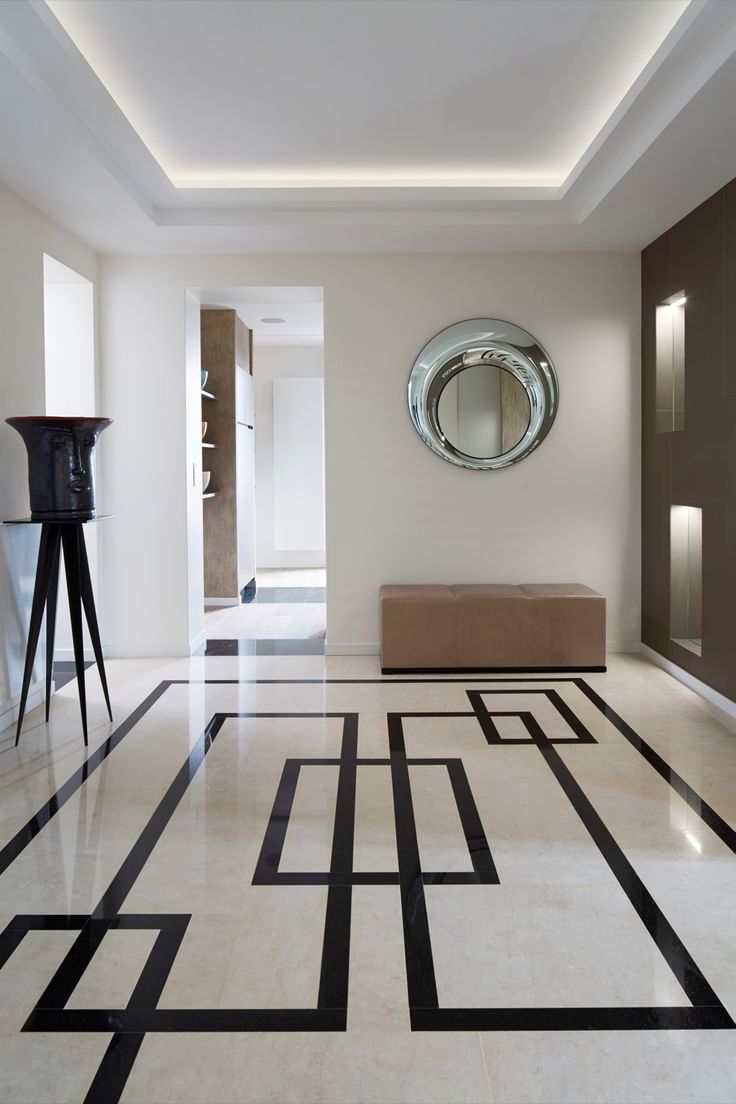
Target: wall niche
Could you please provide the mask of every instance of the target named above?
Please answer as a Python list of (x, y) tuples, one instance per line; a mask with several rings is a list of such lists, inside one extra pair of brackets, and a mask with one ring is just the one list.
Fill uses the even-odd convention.
[(684, 430), (685, 420), (685, 309), (686, 299), (684, 291), (679, 291), (656, 307), (656, 398), (655, 429), (658, 434)]
[(670, 636), (674, 642), (699, 656), (702, 652), (702, 508), (674, 504), (670, 511), (670, 581), (671, 589), (670, 612)]

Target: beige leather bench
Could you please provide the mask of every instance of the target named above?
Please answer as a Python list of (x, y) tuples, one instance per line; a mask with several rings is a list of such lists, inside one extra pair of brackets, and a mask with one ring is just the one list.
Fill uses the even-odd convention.
[(384, 674), (403, 671), (494, 670), (605, 670), (605, 597), (580, 584), (531, 584), (427, 585), (383, 585), (379, 591), (381, 664)]

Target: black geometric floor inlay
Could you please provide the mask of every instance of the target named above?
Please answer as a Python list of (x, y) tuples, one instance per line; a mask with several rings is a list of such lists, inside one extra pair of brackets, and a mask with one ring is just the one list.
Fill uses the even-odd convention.
[[(44, 928), (80, 932), (27, 1019), (22, 1031), (114, 1033), (85, 1100), (113, 1104), (119, 1100), (146, 1032), (346, 1031), (347, 1027), (352, 895), (354, 885), (396, 885), (401, 899), (408, 1008), (413, 1031), (489, 1031), (734, 1029), (731, 1017), (558, 752), (558, 745), (588, 745), (595, 755), (596, 739), (554, 685), (574, 684), (727, 845), (736, 852), (736, 839), (730, 826), (580, 678), (408, 679), (394, 680), (309, 679), (201, 680), (210, 685), (269, 684), (379, 683), (383, 685), (452, 683), (464, 687), (470, 709), (459, 711), (387, 712), (387, 757), (360, 757), (358, 712), (218, 712), (213, 715), (93, 911), (88, 915), (16, 915), (0, 935), (0, 970), (29, 931)], [(462, 758), (407, 755), (404, 726), (409, 719), (447, 717), (474, 719), (491, 757), (512, 744), (520, 755), (538, 755), (566, 797), (690, 1003), (684, 1006), (608, 1007), (441, 1007), (439, 1000), (425, 894), (426, 885), (499, 885), (499, 876)], [(318, 998), (314, 1008), (159, 1009), (157, 1005), (191, 918), (190, 914), (133, 914), (120, 911), (190, 785), (228, 721), (240, 718), (333, 718), (343, 721), (340, 756), (286, 758), (251, 883), (257, 886), (323, 885), (327, 891)], [(337, 793), (329, 869), (297, 872), (279, 870), (300, 773), (318, 765), (338, 768)], [(409, 767), (447, 770), (472, 869), (465, 871), (425, 870), (421, 863)], [(66, 1005), (108, 932), (120, 928), (150, 929), (158, 934), (126, 1008), (72, 1009)], [(370, 766), (390, 767), (398, 871), (356, 872), (353, 867), (357, 769)], [(0, 853), (0, 871), (6, 869), (171, 686), (190, 684), (188, 679), (163, 682), (36, 814)], [(533, 698), (544, 698), (556, 711), (570, 735), (548, 736), (533, 709)], [(531, 709), (498, 711), (490, 705), (520, 692), (532, 698)], [(502, 717), (516, 717), (526, 734), (512, 739), (502, 737), (497, 721)], [(493, 682), (514, 683), (515, 689), (494, 687)]]

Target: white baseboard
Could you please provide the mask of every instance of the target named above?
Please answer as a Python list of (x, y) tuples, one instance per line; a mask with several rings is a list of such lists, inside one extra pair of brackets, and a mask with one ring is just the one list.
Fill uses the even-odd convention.
[(732, 730), (736, 725), (736, 703), (663, 656), (642, 642), (640, 649), (642, 655), (656, 665), (664, 670), (704, 699), (705, 703), (718, 718)]
[[(378, 643), (362, 643), (340, 644), (325, 642), (325, 655), (380, 655), (380, 647)], [(608, 641), (605, 646), (608, 654), (639, 653), (641, 646), (639, 641)]]
[(239, 596), (231, 598), (230, 597), (224, 598), (213, 598), (205, 597), (204, 602), (205, 606), (220, 606), (224, 607), (237, 606), (241, 605), (241, 598)]
[[(72, 648), (54, 649), (54, 660), (67, 662), (70, 661), (74, 661), (74, 652)], [(94, 653), (92, 649), (84, 648), (84, 660), (87, 661), (94, 662)]]
[(151, 647), (149, 645), (123, 646), (106, 644), (104, 648), (104, 658), (109, 659), (142, 659), (153, 658), (157, 659), (166, 658), (174, 659), (184, 657), (188, 657), (190, 653), (188, 643), (184, 648), (179, 642), (175, 645)]
[[(0, 703), (0, 732), (17, 722), (19, 711), (20, 693), (9, 700)], [(45, 689), (44, 682), (31, 683), (26, 706), (26, 714), (44, 702), (45, 698)]]

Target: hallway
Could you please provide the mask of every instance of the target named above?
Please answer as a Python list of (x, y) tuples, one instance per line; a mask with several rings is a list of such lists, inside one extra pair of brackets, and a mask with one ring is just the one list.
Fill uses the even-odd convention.
[(238, 606), (227, 607), (205, 606), (205, 629), (208, 641), (206, 654), (235, 654), (231, 643), (238, 640), (241, 644), (240, 654), (256, 654), (256, 644), (248, 651), (248, 642), (259, 642), (262, 655), (267, 642), (272, 641), (281, 654), (291, 654), (286, 650), (292, 641), (298, 654), (320, 654), (323, 650), (326, 625), (325, 572), (323, 568), (306, 569), (262, 569), (257, 572), (257, 591), (253, 600)]

